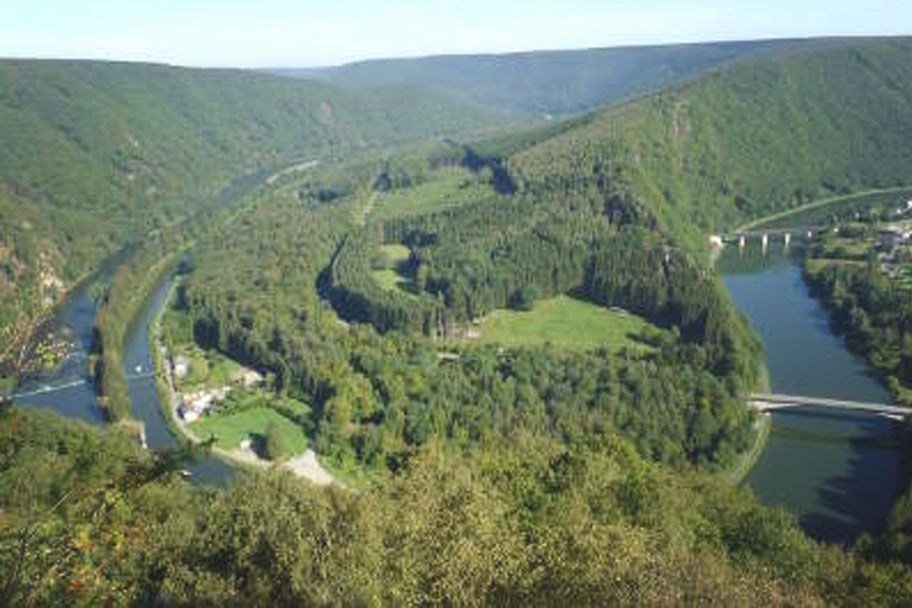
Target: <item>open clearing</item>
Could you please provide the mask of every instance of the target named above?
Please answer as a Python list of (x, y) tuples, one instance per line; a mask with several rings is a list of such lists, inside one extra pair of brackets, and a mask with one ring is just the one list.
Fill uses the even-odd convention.
[(225, 450), (235, 450), (244, 439), (251, 439), (257, 436), (264, 437), (270, 423), (274, 423), (282, 439), (283, 456), (292, 456), (304, 452), (310, 442), (300, 427), (274, 410), (266, 407), (257, 407), (232, 414), (222, 415), (214, 413), (204, 417), (199, 421), (190, 425), (190, 430), (203, 441), (212, 436), (217, 437), (216, 446)]
[(565, 295), (537, 302), (533, 310), (528, 312), (505, 310), (494, 311), (482, 319), (480, 342), (497, 343), (511, 346), (534, 345), (549, 342), (555, 345), (582, 350), (603, 347), (611, 351), (617, 351), (625, 347), (647, 350), (651, 347), (630, 338), (650, 327), (652, 331), (661, 331), (640, 317), (618, 309), (608, 309)]
[(415, 289), (413, 280), (407, 270), (407, 266), (410, 255), (410, 250), (402, 244), (390, 244), (379, 247), (380, 251), (385, 255), (391, 268), (372, 270), (371, 274), (375, 281), (383, 288), (387, 290), (397, 289), (412, 295)]
[(423, 183), (405, 188), (396, 189), (383, 194), (377, 202), (375, 213), (376, 217), (383, 220), (400, 217), (423, 215), (462, 205), (491, 195), (490, 187), (480, 182), (471, 171), (457, 167), (438, 169), (431, 179)]

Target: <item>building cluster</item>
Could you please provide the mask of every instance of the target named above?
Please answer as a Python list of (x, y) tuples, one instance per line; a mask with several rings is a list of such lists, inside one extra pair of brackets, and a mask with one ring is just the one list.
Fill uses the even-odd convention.
[(887, 249), (892, 249), (898, 246), (908, 243), (912, 237), (912, 228), (906, 225), (894, 225), (885, 226), (879, 230), (879, 234), (880, 242), (883, 247)]
[(202, 389), (182, 395), (178, 412), (184, 422), (191, 423), (199, 419), (205, 412), (226, 398), (232, 388), (226, 386), (221, 388), (211, 389)]
[[(227, 397), (228, 393), (232, 390), (229, 385), (216, 388), (203, 388), (182, 394), (178, 408), (178, 414), (184, 422), (191, 423), (200, 419), (207, 411), (216, 406)], [(245, 367), (241, 367), (233, 376), (231, 381), (245, 388), (260, 388), (264, 386), (265, 380), (264, 376), (255, 370)], [(171, 361), (171, 371), (175, 380), (182, 380), (188, 376), (190, 369), (190, 363), (187, 357), (180, 355), (174, 357)]]

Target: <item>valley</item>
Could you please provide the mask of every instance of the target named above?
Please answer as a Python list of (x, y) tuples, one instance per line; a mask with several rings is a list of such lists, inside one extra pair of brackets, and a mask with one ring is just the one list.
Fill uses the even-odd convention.
[[(877, 402), (907, 402), (904, 269), (882, 278), (877, 221), (911, 190), (912, 42), (907, 37), (673, 47), (617, 54), (598, 86), (562, 91), (557, 73), (534, 71), (529, 92), (479, 75), (475, 89), (451, 92), (463, 73), (484, 74), (485, 58), (383, 62), (317, 74), (315, 81), (238, 70), (0, 60), (6, 138), (20, 137), (24, 147), (57, 144), (57, 157), (26, 162), (19, 139), (0, 159), (4, 325), (25, 314), (73, 340), (68, 355), (37, 373), (7, 363), (9, 395), (0, 413), (0, 603), (900, 604), (912, 587), (908, 542), (908, 423), (808, 408), (761, 414), (748, 405), (751, 393), (772, 392)], [(740, 231), (840, 225), (803, 245), (729, 246), (707, 263), (707, 235)], [(43, 306), (48, 266), (64, 279), (53, 306)], [(811, 293), (824, 297), (853, 354)], [(18, 348), (25, 338), (6, 329), (1, 347)], [(410, 75), (411, 82), (389, 82), (390, 73)], [(523, 71), (528, 58), (503, 56)]]

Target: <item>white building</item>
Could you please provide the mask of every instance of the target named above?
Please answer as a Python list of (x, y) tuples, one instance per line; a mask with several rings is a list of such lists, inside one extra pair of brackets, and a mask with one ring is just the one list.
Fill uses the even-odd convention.
[(190, 423), (199, 419), (204, 413), (218, 402), (224, 399), (230, 391), (230, 387), (223, 387), (219, 389), (205, 390), (205, 389), (182, 395), (182, 403), (178, 409), (178, 413), (185, 422)]
[(189, 362), (186, 357), (182, 356), (176, 356), (173, 361), (173, 371), (174, 375), (177, 379), (181, 379), (187, 376), (189, 369)]

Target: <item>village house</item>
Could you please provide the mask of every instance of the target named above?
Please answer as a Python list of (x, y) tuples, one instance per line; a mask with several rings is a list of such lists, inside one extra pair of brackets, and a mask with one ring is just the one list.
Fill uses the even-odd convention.
[(887, 226), (880, 230), (880, 238), (881, 242), (884, 246), (892, 248), (908, 240), (912, 236), (912, 232), (908, 228), (895, 226)]
[(208, 410), (226, 397), (230, 391), (230, 387), (224, 387), (217, 389), (206, 389), (184, 394), (182, 397), (178, 412), (184, 422), (191, 423), (197, 420)]
[(183, 356), (178, 356), (173, 359), (173, 373), (176, 379), (182, 379), (188, 375), (189, 371), (189, 362), (187, 358)]

